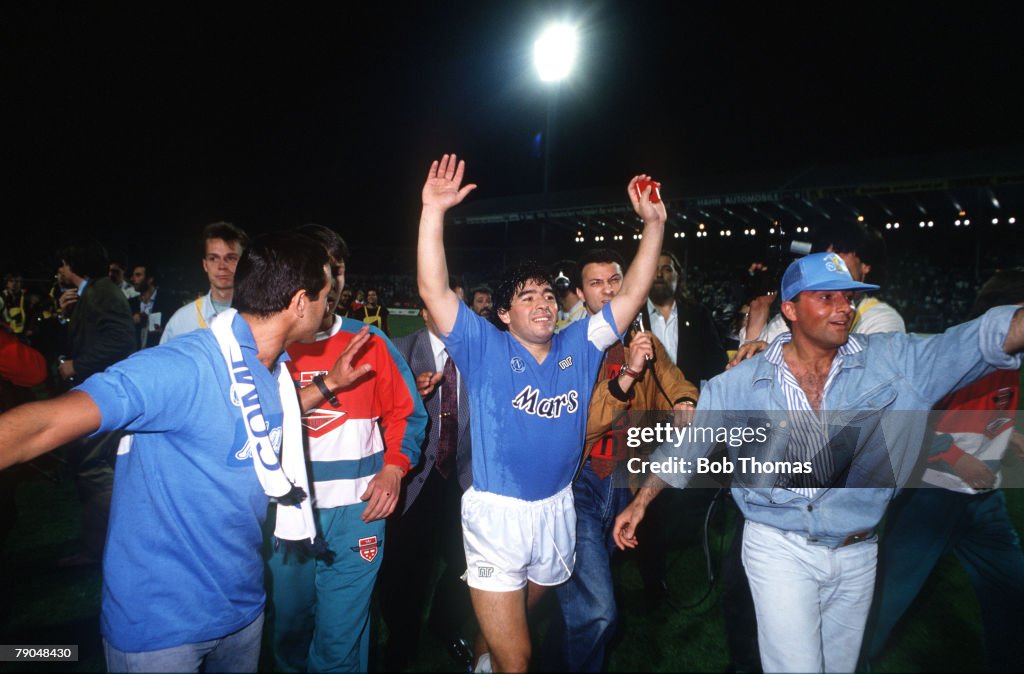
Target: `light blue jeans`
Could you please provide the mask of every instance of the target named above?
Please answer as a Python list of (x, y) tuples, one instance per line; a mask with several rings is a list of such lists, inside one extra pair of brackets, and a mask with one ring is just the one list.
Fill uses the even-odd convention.
[(160, 650), (139, 652), (126, 652), (116, 649), (104, 639), (103, 643), (108, 672), (208, 672), (257, 672), (264, 618), (262, 612), (257, 619), (239, 631), (217, 639), (187, 644)]
[(747, 520), (744, 532), (742, 556), (755, 606), (760, 654), (764, 672), (855, 672), (873, 592), (877, 563), (877, 538), (839, 548), (810, 544), (804, 536)]

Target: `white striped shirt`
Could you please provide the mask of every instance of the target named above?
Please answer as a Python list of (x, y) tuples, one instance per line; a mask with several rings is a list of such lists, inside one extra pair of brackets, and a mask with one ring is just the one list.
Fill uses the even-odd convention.
[(822, 393), (820, 411), (816, 413), (783, 357), (783, 346), (792, 340), (792, 333), (786, 332), (775, 339), (765, 353), (765, 358), (777, 368), (778, 383), (785, 396), (792, 426), (786, 460), (812, 463), (812, 473), (795, 475), (789, 489), (810, 499), (814, 497), (822, 486), (830, 484), (834, 476), (835, 468), (829, 444), (827, 393), (841, 367), (844, 357), (861, 351), (864, 347), (852, 334), (847, 343), (840, 347), (836, 356), (833, 360)]

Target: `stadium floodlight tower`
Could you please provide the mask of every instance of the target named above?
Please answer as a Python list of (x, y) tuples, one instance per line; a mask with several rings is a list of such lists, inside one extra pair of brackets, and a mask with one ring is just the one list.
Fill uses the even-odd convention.
[(571, 73), (575, 64), (577, 53), (577, 31), (575, 26), (567, 23), (555, 23), (547, 26), (534, 44), (534, 63), (541, 81), (551, 86), (548, 96), (544, 138), (543, 161), (543, 193), (549, 192), (549, 186), (553, 120), (556, 113), (558, 93), (561, 84)]

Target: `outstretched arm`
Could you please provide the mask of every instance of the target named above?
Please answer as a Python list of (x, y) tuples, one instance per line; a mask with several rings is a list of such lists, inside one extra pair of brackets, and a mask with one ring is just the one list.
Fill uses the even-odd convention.
[(636, 254), (623, 280), (620, 292), (610, 303), (618, 333), (622, 334), (633, 320), (647, 296), (654, 278), (658, 260), (661, 251), (667, 212), (663, 200), (656, 204), (650, 201), (652, 187), (647, 187), (642, 194), (638, 196), (635, 188), (638, 181), (651, 179), (646, 175), (636, 175), (629, 183), (627, 191), (635, 212), (641, 217), (644, 223), (643, 235)]
[(1004, 343), (1004, 351), (1011, 355), (1024, 350), (1024, 309), (1018, 309), (1013, 316), (1006, 339)]
[(29, 461), (72, 440), (97, 430), (102, 420), (100, 410), (89, 395), (81, 391), (72, 391), (55, 399), (25, 404), (0, 415), (0, 469), (16, 464)]
[(419, 292), (439, 332), (444, 335), (449, 334), (454, 326), (458, 310), (459, 299), (448, 286), (448, 272), (443, 241), (443, 219), (447, 210), (457, 205), (475, 188), (475, 184), (462, 185), (466, 162), (457, 160), (456, 155), (444, 154), (440, 161), (432, 162), (422, 193), (422, 206), (417, 251), (417, 275)]

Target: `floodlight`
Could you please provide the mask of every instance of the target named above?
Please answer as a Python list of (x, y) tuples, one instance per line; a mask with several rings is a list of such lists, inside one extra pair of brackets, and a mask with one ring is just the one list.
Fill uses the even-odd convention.
[(577, 49), (576, 27), (566, 24), (552, 24), (545, 29), (534, 45), (534, 62), (541, 80), (545, 82), (557, 82), (567, 78), (572, 70), (575, 61)]

